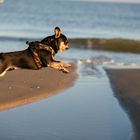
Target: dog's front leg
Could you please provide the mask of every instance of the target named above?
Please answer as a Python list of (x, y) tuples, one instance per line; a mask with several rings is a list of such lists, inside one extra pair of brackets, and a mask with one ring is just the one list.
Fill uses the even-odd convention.
[(60, 61), (53, 61), (49, 63), (48, 66), (52, 68), (54, 68), (58, 70), (63, 71), (65, 73), (69, 73), (69, 70), (63, 66), (65, 65)]
[(71, 67), (71, 64), (61, 62), (64, 68), (65, 67), (66, 68)]

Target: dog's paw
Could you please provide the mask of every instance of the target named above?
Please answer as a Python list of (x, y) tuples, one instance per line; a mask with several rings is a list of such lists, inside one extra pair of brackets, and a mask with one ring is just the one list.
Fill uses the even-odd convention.
[(65, 69), (61, 70), (65, 73), (69, 73), (69, 70)]
[(65, 73), (69, 73), (69, 70), (67, 68), (63, 67), (62, 66), (59, 70)]
[(64, 64), (65, 69), (66, 68), (71, 67), (71, 64)]

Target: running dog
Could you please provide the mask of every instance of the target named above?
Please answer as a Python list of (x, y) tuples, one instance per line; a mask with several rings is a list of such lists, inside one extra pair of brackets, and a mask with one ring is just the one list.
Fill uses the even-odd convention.
[[(0, 77), (5, 75), (7, 71), (12, 70), (19, 68), (24, 69), (28, 69), (37, 70), (43, 67), (50, 67), (64, 72), (67, 73), (69, 72), (67, 68), (71, 66), (70, 64), (62, 63), (64, 62), (54, 60), (54, 57), (56, 53), (61, 52), (67, 49), (69, 49), (70, 46), (69, 45), (67, 37), (61, 33), (61, 35), (57, 38), (55, 38), (55, 35), (46, 37), (46, 38), (39, 42), (29, 42), (31, 43), (26, 42), (30, 45), (29, 46), (27, 49), (20, 51), (5, 53), (0, 53)], [(35, 54), (37, 55), (35, 57), (34, 53)], [(35, 50), (35, 53), (34, 52), (33, 50)], [(40, 46), (42, 47), (39, 47)]]

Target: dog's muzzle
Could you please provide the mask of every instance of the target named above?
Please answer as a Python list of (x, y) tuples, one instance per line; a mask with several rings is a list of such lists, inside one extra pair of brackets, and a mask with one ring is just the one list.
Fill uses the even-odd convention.
[(70, 48), (70, 45), (68, 43), (66, 46), (66, 50)]

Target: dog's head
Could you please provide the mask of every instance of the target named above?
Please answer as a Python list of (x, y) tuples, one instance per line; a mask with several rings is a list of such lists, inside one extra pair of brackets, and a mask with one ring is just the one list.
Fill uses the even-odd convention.
[(58, 50), (59, 51), (61, 52), (66, 50), (70, 48), (67, 37), (65, 35), (61, 34), (60, 37), (55, 39), (57, 43), (56, 42)]
[(61, 52), (66, 50), (70, 48), (67, 37), (63, 34), (62, 35), (61, 30), (58, 37), (58, 31), (56, 36), (56, 34), (55, 34), (52, 36), (47, 37), (42, 40), (41, 43), (44, 44), (51, 46), (54, 50), (56, 54), (59, 50)]

